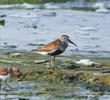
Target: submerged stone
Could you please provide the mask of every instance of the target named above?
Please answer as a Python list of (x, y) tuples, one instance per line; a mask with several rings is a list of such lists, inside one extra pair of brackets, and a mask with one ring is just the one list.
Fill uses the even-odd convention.
[(32, 62), (36, 64), (40, 64), (45, 63), (50, 61), (48, 60), (36, 60)]
[(15, 63), (19, 64), (23, 62), (24, 61), (16, 61), (4, 60), (0, 60), (0, 62), (11, 63)]
[(75, 61), (76, 64), (85, 65), (83, 66), (92, 67), (102, 67), (102, 64), (101, 63), (97, 63), (92, 61), (89, 59), (80, 59), (79, 61)]
[(56, 13), (55, 12), (51, 12), (51, 13), (44, 14), (44, 16), (48, 16), (55, 17), (56, 15)]
[(104, 82), (97, 82), (97, 83), (89, 87), (90, 89), (96, 92), (102, 92), (109, 91), (110, 89)]
[(7, 45), (6, 43), (6, 45), (2, 47), (7, 48), (17, 48), (17, 46), (13, 45)]
[(37, 29), (38, 27), (36, 25), (32, 25), (32, 28)]
[(10, 56), (24, 56), (24, 54), (22, 53), (11, 53)]
[(94, 62), (89, 60), (90, 59), (82, 59), (78, 61), (75, 62), (78, 64), (82, 64), (87, 66), (93, 64), (94, 64)]
[(64, 66), (64, 69), (71, 69), (69, 70), (79, 68), (81, 67), (77, 65), (75, 65), (71, 64), (73, 65)]
[(5, 26), (5, 20), (4, 19), (0, 19), (0, 25)]
[(19, 98), (19, 100), (29, 100), (31, 99), (25, 98)]
[(107, 71), (102, 71), (102, 73), (110, 73), (110, 70), (105, 70)]
[(6, 17), (6, 14), (1, 14), (0, 17)]

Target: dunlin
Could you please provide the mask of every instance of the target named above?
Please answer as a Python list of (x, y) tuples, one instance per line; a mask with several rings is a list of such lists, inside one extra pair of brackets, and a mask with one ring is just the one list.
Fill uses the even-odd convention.
[(61, 35), (60, 38), (59, 38), (52, 42), (40, 48), (32, 50), (32, 52), (41, 53), (39, 54), (45, 55), (49, 55), (53, 57), (53, 60), (51, 60), (51, 66), (55, 60), (55, 58), (58, 54), (59, 55), (65, 51), (68, 46), (68, 43), (75, 44), (73, 45), (78, 46), (76, 44), (72, 42), (69, 38), (69, 36), (65, 35)]
[(4, 68), (0, 68), (0, 80), (3, 80), (4, 81), (6, 86), (8, 86), (11, 90), (12, 88), (7, 84), (6, 80), (13, 77), (22, 75), (22, 74), (18, 68), (11, 68), (7, 67), (9, 68), (6, 67)]

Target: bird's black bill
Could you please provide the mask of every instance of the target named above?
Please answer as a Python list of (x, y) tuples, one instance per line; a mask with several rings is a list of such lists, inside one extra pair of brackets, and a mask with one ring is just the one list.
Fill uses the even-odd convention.
[(74, 44), (76, 47), (77, 45), (70, 40), (69, 39), (69, 43)]

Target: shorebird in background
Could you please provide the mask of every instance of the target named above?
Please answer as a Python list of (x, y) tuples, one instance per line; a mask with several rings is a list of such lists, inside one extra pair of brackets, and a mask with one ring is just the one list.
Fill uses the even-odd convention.
[[(32, 50), (32, 52), (41, 53), (39, 54), (45, 55), (49, 55), (53, 57), (53, 60), (51, 60), (51, 66), (55, 60), (55, 58), (58, 54), (59, 55), (65, 51), (68, 46), (68, 43), (75, 44), (73, 45), (78, 46), (76, 44), (72, 42), (69, 38), (69, 36), (65, 35), (61, 35), (60, 38), (59, 38), (56, 40), (40, 48)], [(53, 66), (54, 68), (54, 65)]]
[(22, 75), (22, 74), (18, 68), (11, 68), (7, 67), (9, 68), (6, 67), (4, 68), (0, 68), (0, 80), (3, 80), (4, 81), (6, 86), (7, 86), (11, 89), (14, 89), (8, 85), (6, 81), (8, 79), (13, 77)]

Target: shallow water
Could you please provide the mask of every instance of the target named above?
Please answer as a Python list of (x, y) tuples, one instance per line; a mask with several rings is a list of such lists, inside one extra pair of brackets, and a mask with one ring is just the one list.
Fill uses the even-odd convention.
[[(0, 53), (2, 53), (2, 49), (10, 50), (11, 51), (16, 49), (19, 50), (25, 50), (30, 51), (33, 49), (48, 43), (56, 39), (61, 35), (63, 34), (67, 34), (73, 42), (74, 42), (79, 46), (77, 47), (76, 47), (70, 44), (68, 48), (63, 54), (64, 55), (84, 55), (94, 57), (110, 57), (110, 35), (110, 31), (109, 27), (110, 23), (110, 9), (109, 11), (110, 6), (110, 2), (102, 2), (98, 1), (100, 2), (89, 2), (91, 3), (83, 2), (78, 2), (56, 3), (34, 4), (35, 5), (24, 3), (22, 4), (0, 5), (0, 15), (6, 15), (6, 17), (0, 17), (0, 20), (3, 19), (5, 20), (5, 25), (0, 25)], [(60, 97), (56, 97), (50, 93), (48, 95), (44, 93), (40, 95), (39, 90), (35, 92), (35, 88), (37, 89), (41, 88), (45, 88), (49, 85), (41, 86), (45, 83), (40, 84), (36, 84), (36, 83), (31, 81), (29, 82), (25, 81), (27, 82), (23, 82), (20, 86), (18, 83), (12, 83), (10, 84), (17, 87), (22, 86), (23, 88), (19, 88), (18, 90), (14, 91), (8, 91), (8, 96), (6, 91), (2, 90), (1, 93), (5, 93), (0, 97), (4, 100), (8, 99), (9, 100), (19, 100), (19, 98), (26, 98), (32, 100), (36, 100), (36, 98), (39, 100), (50, 100), (48, 99), (56, 100), (60, 98), (60, 100), (109, 100), (110, 96), (109, 92), (102, 95), (95, 93), (80, 86), (81, 85), (77, 85), (71, 86), (73, 85), (66, 86), (67, 90), (70, 90), (70, 88), (74, 88), (77, 90), (75, 91), (69, 92), (71, 91), (65, 91), (61, 92), (66, 96), (64, 98), (61, 94)], [(18, 94), (22, 91), (23, 94)], [(4, 58), (6, 57), (5, 55)], [(27, 87), (24, 86), (26, 85)]]
[[(7, 88), (7, 92), (6, 90), (2, 90), (0, 91), (1, 95), (0, 98), (3, 100), (17, 100), (24, 99), (29, 100), (27, 99), (32, 100), (42, 100), (40, 99), (45, 100), (60, 100), (58, 99), (63, 100), (106, 100), (104, 99), (109, 100), (110, 96), (110, 94), (109, 93), (101, 94), (100, 94), (96, 92), (91, 92), (90, 90), (84, 89), (84, 88), (79, 85), (81, 84), (74, 85), (76, 84), (68, 84), (68, 85), (66, 84), (62, 86), (63, 85), (58, 85), (51, 83), (51, 84), (46, 82), (42, 83), (37, 82), (37, 83), (33, 81), (24, 81), (20, 84), (11, 82), (10, 85), (12, 87), (17, 89), (13, 91), (8, 91), (11, 90)], [(50, 90), (45, 90), (48, 89), (49, 89), (50, 87)]]
[(110, 20), (109, 22), (110, 17), (110, 13), (107, 14), (94, 12), (77, 11), (71, 10), (44, 10), (36, 9), (32, 10), (20, 9), (15, 10), (1, 10), (0, 13), (2, 14), (6, 14), (5, 21), (5, 26), (0, 26), (0, 38), (1, 48), (8, 48), (8, 45), (14, 45), (18, 47), (15, 49), (22, 49), (29, 50), (29, 51), (37, 47), (29, 44), (45, 44), (50, 42), (57, 38), (62, 34), (67, 34), (73, 42), (74, 42), (79, 46), (77, 47), (76, 47), (70, 44), (68, 49), (66, 50), (64, 54), (68, 55), (75, 54), (91, 56), (106, 57), (110, 57), (110, 47), (107, 45), (110, 45), (110, 36), (109, 32), (110, 32), (109, 28)]

